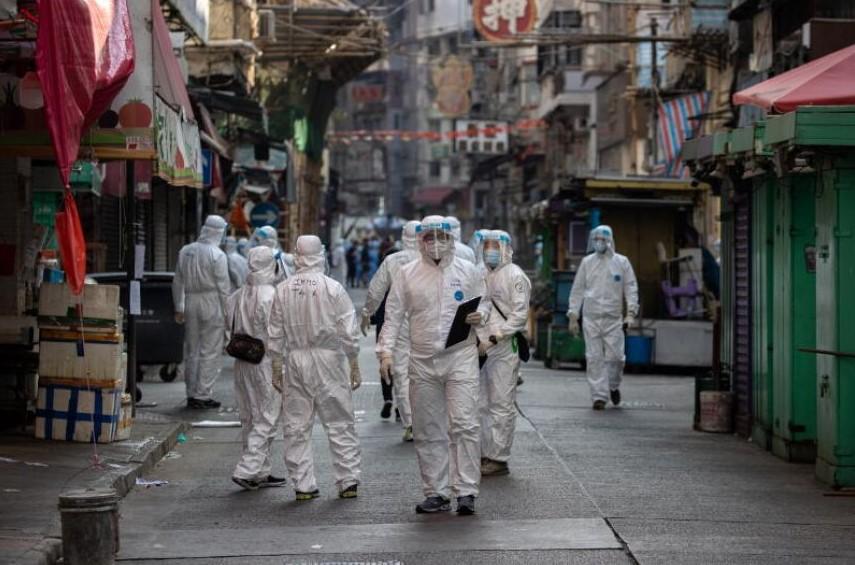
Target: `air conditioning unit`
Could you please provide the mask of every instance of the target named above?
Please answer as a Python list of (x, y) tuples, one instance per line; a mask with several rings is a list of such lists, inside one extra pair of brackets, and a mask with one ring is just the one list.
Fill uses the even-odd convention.
[(274, 10), (262, 10), (258, 10), (259, 22), (259, 38), (269, 41), (276, 41), (276, 22)]

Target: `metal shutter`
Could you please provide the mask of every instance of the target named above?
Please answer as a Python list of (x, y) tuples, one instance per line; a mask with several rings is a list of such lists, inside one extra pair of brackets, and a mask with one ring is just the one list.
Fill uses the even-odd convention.
[(733, 262), (734, 266), (733, 283), (734, 318), (733, 349), (733, 388), (735, 395), (735, 426), (738, 434), (748, 438), (751, 434), (752, 424), (752, 388), (752, 348), (751, 235), (752, 220), (751, 213), (751, 194), (737, 193), (734, 202), (734, 243)]

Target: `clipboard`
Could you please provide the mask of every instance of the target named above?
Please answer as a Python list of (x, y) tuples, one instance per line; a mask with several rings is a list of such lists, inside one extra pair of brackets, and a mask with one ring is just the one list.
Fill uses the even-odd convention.
[(482, 298), (479, 296), (460, 304), (455, 314), (445, 345), (446, 349), (464, 341), (467, 339), (471, 330), (471, 326), (464, 321), (467, 315), (476, 311)]

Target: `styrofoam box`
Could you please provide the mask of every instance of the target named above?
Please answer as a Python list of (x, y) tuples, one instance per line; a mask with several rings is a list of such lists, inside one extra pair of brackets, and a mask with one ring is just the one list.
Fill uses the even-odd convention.
[(84, 346), (84, 357), (77, 357), (77, 343), (69, 341), (41, 341), (39, 348), (39, 373), (42, 377), (90, 379), (95, 380), (120, 380), (124, 378), (122, 371), (123, 339), (118, 344), (87, 342)]
[(110, 389), (89, 390), (76, 387), (57, 385), (40, 386), (37, 403), (35, 429), (35, 437), (41, 439), (49, 439), (82, 442), (92, 442), (93, 430), (97, 431), (95, 439), (98, 443), (109, 443), (114, 441), (120, 416), (122, 390)]
[[(83, 318), (120, 321), (119, 298), (120, 287), (115, 285), (84, 285), (82, 296)], [(45, 283), (40, 286), (39, 299), (39, 316), (75, 317), (75, 306), (81, 302), (81, 297), (73, 295), (66, 284), (51, 284)]]

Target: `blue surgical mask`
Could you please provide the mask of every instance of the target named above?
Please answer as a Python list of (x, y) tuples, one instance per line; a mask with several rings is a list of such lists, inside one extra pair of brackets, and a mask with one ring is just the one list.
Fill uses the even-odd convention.
[(496, 267), (500, 263), (501, 259), (501, 250), (489, 249), (491, 250), (485, 250), (484, 255), (484, 260), (486, 265), (490, 267)]

